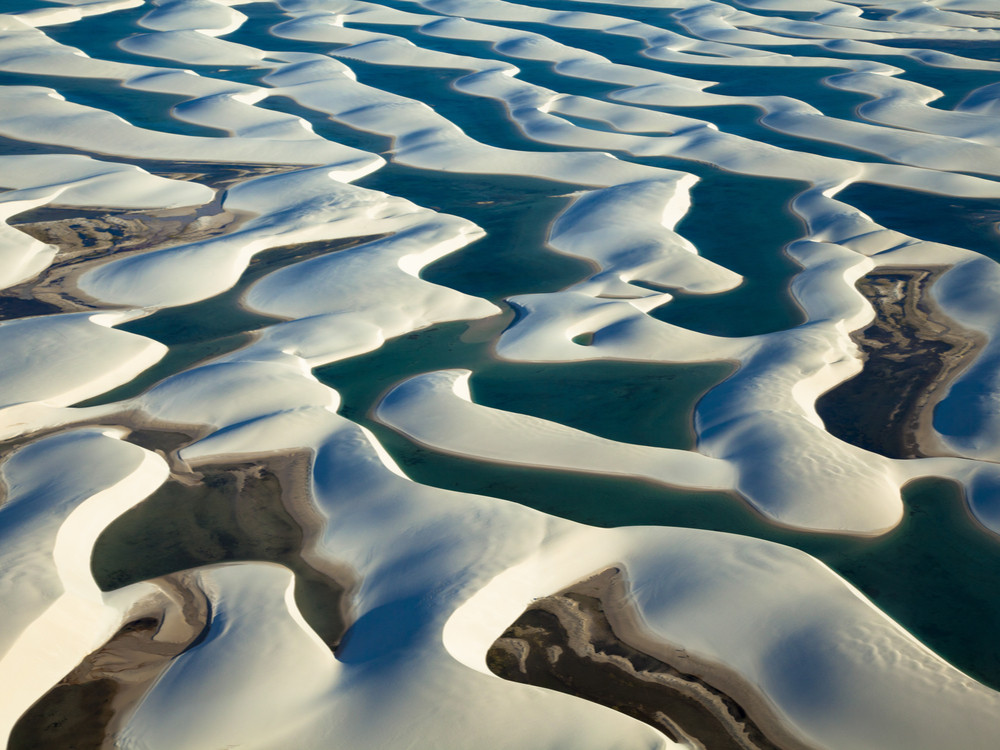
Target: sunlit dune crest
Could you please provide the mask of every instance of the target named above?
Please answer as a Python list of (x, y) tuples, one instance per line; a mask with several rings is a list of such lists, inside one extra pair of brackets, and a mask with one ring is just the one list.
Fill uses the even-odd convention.
[(6, 616), (0, 629), (0, 730), (11, 750), (81, 746), (135, 750), (214, 748), (704, 748), (708, 750), (995, 749), (1000, 714), (1000, 408), (1000, 236), (1000, 1), (990, 0), (536, 0), (101, 0), (11, 0), (0, 14), (0, 478), (0, 584)]

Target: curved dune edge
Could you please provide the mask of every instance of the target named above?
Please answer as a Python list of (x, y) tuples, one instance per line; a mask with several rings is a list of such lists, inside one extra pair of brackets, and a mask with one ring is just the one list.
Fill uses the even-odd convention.
[[(948, 454), (948, 448), (932, 425), (934, 408), (945, 395), (950, 384), (966, 370), (984, 348), (988, 339), (980, 332), (962, 328), (948, 319), (934, 302), (928, 289), (948, 268), (927, 268), (880, 266), (858, 279), (857, 286), (876, 308), (877, 316), (871, 327), (854, 332), (852, 336), (865, 353), (866, 361), (859, 375), (822, 396), (826, 403), (824, 415), (838, 420), (839, 430), (833, 430), (828, 420), (827, 429), (857, 445), (893, 458), (903, 459)], [(882, 390), (883, 398), (865, 393), (864, 388)], [(918, 380), (912, 376), (915, 369), (923, 378)]]
[[(941, 662), (825, 567), (789, 548), (730, 535), (691, 530), (631, 528), (587, 533), (586, 539), (567, 535), (539, 555), (499, 575), (458, 609), (445, 626), (444, 639), (450, 653), (468, 666), (485, 671), (491, 644), (532, 603), (612, 565), (628, 571), (628, 595), (604, 610), (616, 633), (627, 643), (667, 663), (676, 664), (681, 648), (694, 674), (736, 700), (774, 740), (773, 719), (804, 746), (827, 747), (934, 748), (958, 732), (969, 747), (990, 747), (990, 717), (995, 715), (998, 696)], [(898, 710), (911, 718), (907, 727), (879, 725)], [(902, 694), (887, 686), (897, 681), (910, 708), (890, 707)], [(617, 563), (607, 563), (609, 554), (616, 554)], [(711, 665), (726, 665), (716, 672)]]
[(630, 604), (624, 572), (614, 566), (550, 596), (536, 599), (491, 647), (485, 656), (491, 671), (506, 679), (554, 689), (610, 706), (654, 726), (676, 741), (688, 741), (719, 750), (808, 750), (810, 746), (788, 731), (757, 691), (722, 665), (708, 663), (677, 647), (643, 636), (641, 621)]
[[(106, 524), (153, 491), (166, 478), (166, 466), (160, 457), (119, 441), (121, 429), (89, 429), (68, 432), (44, 438), (19, 450), (4, 462), (3, 477), (8, 489), (7, 501), (0, 509), (4, 519), (6, 569), (17, 572), (3, 580), (5, 598), (19, 604), (8, 619), (3, 636), (0, 669), (5, 694), (0, 729), (5, 737), (21, 713), (86, 655), (115, 632), (137, 602), (155, 595), (157, 588), (142, 583), (120, 597), (102, 595), (89, 573), (89, 557), (95, 539)], [(62, 472), (68, 465), (78, 470), (53, 482), (52, 471)]]
[(116, 735), (126, 717), (171, 661), (194, 644), (210, 622), (208, 602), (190, 574), (179, 574), (149, 581), (150, 585), (160, 588), (160, 594), (134, 606), (115, 634), (102, 646), (88, 655), (50, 690), (25, 711), (14, 725), (10, 734), (10, 748), (51, 746), (57, 743), (84, 743), (93, 747), (103, 747)]
[[(912, 639), (830, 570), (790, 549), (708, 532), (641, 528), (597, 532), (491, 498), (442, 491), (412, 482), (373, 435), (337, 413), (341, 398), (310, 372), (438, 323), (495, 317), (495, 303), (420, 278), (432, 263), (473, 244), (484, 231), (472, 221), (348, 183), (391, 168), (384, 157), (317, 135), (314, 122), (392, 140), (389, 161), (452, 174), (535, 175), (579, 191), (548, 234), (552, 248), (590, 262), (593, 274), (561, 292), (511, 297), (519, 317), (496, 343), (500, 356), (527, 362), (594, 358), (739, 362), (738, 374), (705, 396), (698, 409), (699, 452), (675, 456), (690, 482), (736, 486), (770, 518), (800, 527), (875, 536), (899, 521), (901, 483), (928, 472), (960, 478), (977, 519), (1000, 530), (1000, 421), (978, 395), (997, 392), (997, 264), (977, 254), (890, 231), (836, 197), (841, 189), (861, 181), (958, 197), (997, 198), (997, 183), (965, 172), (999, 175), (995, 88), (981, 86), (951, 112), (931, 106), (941, 91), (906, 79), (903, 63), (927, 60), (953, 70), (997, 71), (997, 64), (879, 42), (997, 40), (996, 20), (908, 1), (888, 10), (808, 0), (786, 19), (702, 0), (676, 0), (663, 16), (663, 29), (605, 13), (553, 11), (494, 0), (420, 0), (409, 13), (365, 3), (297, 4), (272, 34), (307, 52), (270, 51), (224, 39), (249, 19), (227, 2), (185, 0), (153, 7), (119, 49), (124, 59), (163, 59), (201, 72), (81, 56), (38, 30), (135, 5), (112, 1), (0, 17), (0, 71), (79, 83), (90, 79), (170, 98), (169, 133), (63, 97), (48, 86), (3, 86), (0, 136), (116, 158), (253, 163), (268, 175), (237, 174), (227, 193), (85, 157), (25, 157), (7, 164), (16, 189), (0, 196), (0, 217), (58, 205), (216, 212), (219, 224), (62, 277), (51, 233), (35, 238), (0, 225), (0, 258), (17, 294), (65, 278), (53, 299), (89, 312), (7, 321), (0, 433), (25, 446), (2, 460), (5, 479), (27, 455), (85, 433), (109, 449), (40, 463), (40, 478), (89, 476), (127, 454), (149, 469), (133, 486), (95, 479), (87, 498), (57, 491), (31, 494), (35, 525), (14, 541), (38, 547), (27, 569), (46, 585), (17, 594), (11, 662), (43, 655), (49, 636), (68, 647), (33, 671), (10, 712), (79, 666), (78, 680), (93, 678), (103, 642), (133, 639), (120, 629), (168, 596), (159, 582), (100, 596), (80, 556), (89, 541), (165, 472), (146, 430), (190, 430), (191, 443), (166, 455), (166, 467), (187, 478), (239, 461), (232, 482), (271, 462), (301, 519), (312, 561), (358, 574), (350, 627), (335, 656), (294, 601), (293, 572), (265, 562), (211, 567), (191, 573), (214, 609), (204, 641), (170, 660), (152, 681), (117, 694), (122, 710), (110, 727), (126, 748), (273, 747), (403, 747), (419, 738), (446, 748), (497, 737), (490, 747), (662, 748), (678, 745), (655, 730), (597, 705), (498, 680), (484, 669), (489, 645), (528, 603), (614, 564), (628, 571), (633, 617), (611, 622), (651, 651), (725, 666), (729, 676), (712, 676), (774, 732), (779, 725), (821, 747), (913, 750), (954, 745), (993, 750), (999, 699)], [(858, 277), (891, 262), (910, 267), (952, 263), (932, 293), (956, 323), (984, 333), (983, 350), (940, 400), (933, 425), (952, 456), (895, 462), (830, 437), (815, 411), (816, 398), (862, 366), (849, 332), (869, 323), (874, 312), (852, 285)], [(677, 291), (711, 295), (732, 288), (740, 276), (700, 256), (674, 228), (690, 208), (688, 164), (804, 183), (791, 208), (807, 228), (786, 250), (803, 269), (790, 283), (805, 324), (747, 340), (708, 336), (660, 323), (647, 314)], [(255, 254), (293, 243), (364, 238), (365, 243), (277, 269), (251, 285), (238, 303), (276, 320), (247, 345), (176, 371), (136, 397), (102, 407), (70, 406), (148, 371), (166, 346), (113, 328), (156, 310), (170, 311), (234, 288)], [(710, 64), (703, 78), (729, 65), (790, 71), (834, 66), (828, 85), (868, 99), (848, 121), (791, 97), (726, 96), (702, 82), (623, 64), (555, 40), (561, 33), (588, 31), (640, 40), (646, 58)], [(506, 420), (551, 465), (572, 463), (574, 441), (604, 460), (630, 449), (475, 406), (440, 367), (399, 384), (382, 412), (429, 434), (435, 404), (451, 415), (443, 437), (467, 428), (475, 439), (453, 447), (504, 457), (489, 444), (491, 423)], [(535, 152), (481, 142), (421, 100), (360, 83), (351, 66), (394, 72), (447, 68), (458, 100), (499, 106)], [(732, 136), (709, 121), (651, 109), (672, 102), (684, 107), (754, 107), (767, 129), (841, 148), (842, 159)], [(480, 44), (485, 60), (404, 42), (403, 33), (444, 47)], [(93, 423), (139, 428), (128, 446)], [(589, 80), (610, 90), (594, 97), (562, 92)], [(303, 117), (266, 108), (271, 96), (291, 99)], [(73, 180), (26, 179), (47, 169), (72, 172)], [(59, 499), (83, 502), (76, 511), (43, 513)], [(442, 388), (432, 399), (404, 399), (427, 384)], [(0, 523), (28, 507), (14, 502), (0, 507)], [(504, 21), (530, 22), (538, 32), (504, 28)], [(353, 22), (382, 24), (385, 35), (352, 27)], [(213, 128), (226, 136), (191, 135), (190, 126)], [(69, 616), (83, 626), (63, 638)]]
[(546, 420), (473, 404), (468, 385), (470, 371), (453, 370), (430, 373), (413, 378), (395, 387), (378, 404), (375, 415), (378, 420), (425, 444), (447, 452), (505, 463), (637, 477), (670, 486), (697, 487), (708, 489), (734, 489), (736, 479), (730, 465), (694, 452), (634, 445), (602, 438)]

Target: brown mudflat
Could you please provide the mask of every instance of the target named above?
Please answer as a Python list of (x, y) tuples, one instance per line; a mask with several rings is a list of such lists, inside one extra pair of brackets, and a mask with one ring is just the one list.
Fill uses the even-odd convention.
[[(113, 747), (113, 736), (116, 723), (142, 696), (172, 659), (195, 643), (206, 627), (210, 615), (207, 599), (197, 586), (190, 574), (179, 574), (158, 580), (165, 597), (159, 602), (149, 601), (148, 610), (126, 624), (104, 645), (92, 653), (24, 713), (12, 729), (7, 750), (90, 750)], [(168, 609), (162, 606), (168, 598), (178, 605)]]
[(283, 564), (295, 574), (295, 601), (307, 622), (332, 650), (336, 649), (349, 623), (349, 595), (353, 582), (350, 572), (324, 561), (312, 552), (318, 522), (300, 511), (312, 471), (308, 454), (271, 455), (241, 462), (213, 464), (191, 469), (178, 460), (177, 449), (192, 440), (186, 433), (137, 428), (127, 439), (148, 449), (160, 452), (172, 466), (172, 476), (159, 490), (111, 523), (96, 542), (91, 563), (95, 580), (105, 591), (149, 579), (162, 593), (150, 599), (109, 641), (92, 653), (22, 715), (11, 736), (9, 750), (78, 750), (113, 747), (116, 731), (155, 680), (179, 654), (198, 645), (211, 621), (211, 606), (197, 579), (197, 569), (210, 564), (257, 560)]
[(238, 229), (249, 215), (224, 209), (222, 205), (226, 187), (254, 178), (291, 171), (300, 167), (284, 165), (243, 165), (209, 164), (163, 161), (140, 161), (135, 163), (150, 172), (170, 179), (196, 181), (216, 190), (215, 198), (201, 205), (162, 209), (120, 209), (111, 207), (91, 209), (44, 206), (17, 214), (10, 222), (17, 229), (42, 242), (58, 247), (58, 253), (49, 266), (37, 277), (5, 289), (0, 297), (0, 320), (53, 313), (109, 308), (90, 299), (76, 287), (76, 281), (83, 272), (109, 260), (212, 238)]
[[(290, 496), (303, 493), (311, 468), (306, 453), (283, 456), (270, 456), (247, 462), (205, 465), (188, 476), (177, 475), (141, 503), (110, 523), (95, 543), (91, 567), (98, 585), (106, 590), (205, 565), (242, 561), (263, 561), (279, 563), (289, 568), (296, 576), (296, 600), (305, 618), (332, 650), (337, 647), (348, 625), (348, 590), (351, 584), (350, 572), (311, 558), (308, 548), (312, 530), (302, 523), (301, 514), (288, 511), (301, 505)], [(146, 443), (169, 440), (170, 435), (140, 432), (137, 438)]]
[(681, 649), (674, 649), (663, 643), (654, 656), (633, 635), (621, 590), (623, 585), (620, 570), (610, 569), (559, 593), (535, 601), (496, 641), (487, 654), (487, 663), (492, 672), (506, 679), (560, 691), (610, 707), (645, 722), (677, 741), (692, 740), (711, 750), (802, 750), (806, 747), (776, 724), (775, 717), (758, 705), (758, 700), (739, 700), (723, 691), (739, 681), (733, 676), (724, 677), (718, 665), (701, 664)]
[(945, 393), (945, 387), (971, 360), (983, 343), (983, 335), (960, 328), (934, 305), (928, 294), (929, 287), (945, 269), (881, 268), (860, 278), (856, 285), (874, 307), (877, 318), (870, 326), (851, 335), (865, 357), (863, 372), (823, 395), (816, 403), (817, 411), (829, 432), (844, 441), (891, 458), (911, 458), (938, 454), (931, 427), (932, 408)]

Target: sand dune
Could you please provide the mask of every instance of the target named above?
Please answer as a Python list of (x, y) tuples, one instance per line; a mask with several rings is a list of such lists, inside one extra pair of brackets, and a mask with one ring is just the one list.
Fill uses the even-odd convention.
[[(630, 707), (609, 676), (597, 694), (556, 692), (537, 660), (572, 674), (565, 651), (636, 674), (643, 658), (745, 714), (760, 748), (993, 748), (1000, 701), (994, 623), (985, 622), (974, 659), (901, 604), (940, 607), (931, 595), (879, 590), (853, 562), (910, 529), (912, 488), (943, 477), (960, 486), (965, 505), (939, 533), (982, 535), (987, 551), (1000, 533), (999, 272), (999, 5), (993, 0), (898, 0), (860, 5), (834, 0), (557, 0), (528, 4), (495, 0), (152, 0), (16, 0), (0, 18), (0, 371), (1, 585), (7, 614), (0, 636), (1, 731), (14, 748), (59, 746), (51, 726), (75, 727), (101, 747), (139, 748), (711, 748), (711, 741), (656, 706)], [(877, 366), (891, 369), (881, 401), (913, 450), (903, 459), (825, 425), (816, 401)], [(629, 657), (588, 650), (587, 618), (553, 617), (566, 631), (538, 654), (512, 636), (505, 643), (516, 682), (490, 672), (491, 648), (525, 612), (586, 590)], [(109, 591), (98, 562), (129, 545), (134, 524), (145, 524), (147, 551), (115, 561), (125, 585)], [(217, 551), (198, 558), (170, 537), (170, 502)], [(613, 514), (644, 501), (663, 526), (633, 526)], [(985, 553), (980, 579), (951, 582), (992, 598), (994, 559)], [(609, 499), (596, 527), (575, 520), (592, 493)], [(925, 386), (906, 368), (934, 355), (936, 376)], [(614, 570), (616, 584), (593, 594), (593, 575)], [(69, 694), (97, 702), (94, 711), (72, 711)], [(923, 283), (877, 285), (894, 272)], [(950, 611), (934, 622), (973, 618), (977, 612)]]

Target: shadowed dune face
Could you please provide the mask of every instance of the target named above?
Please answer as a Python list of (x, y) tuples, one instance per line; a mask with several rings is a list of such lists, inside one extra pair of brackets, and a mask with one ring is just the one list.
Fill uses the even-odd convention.
[(111, 747), (137, 749), (372, 747), (777, 750), (994, 750), (1000, 704), (1000, 602), (999, 218), (1000, 12), (993, 2), (747, 1), (452, 0), (77, 2), (11, 0), (0, 9), (0, 595), (0, 733), (12, 748)]

